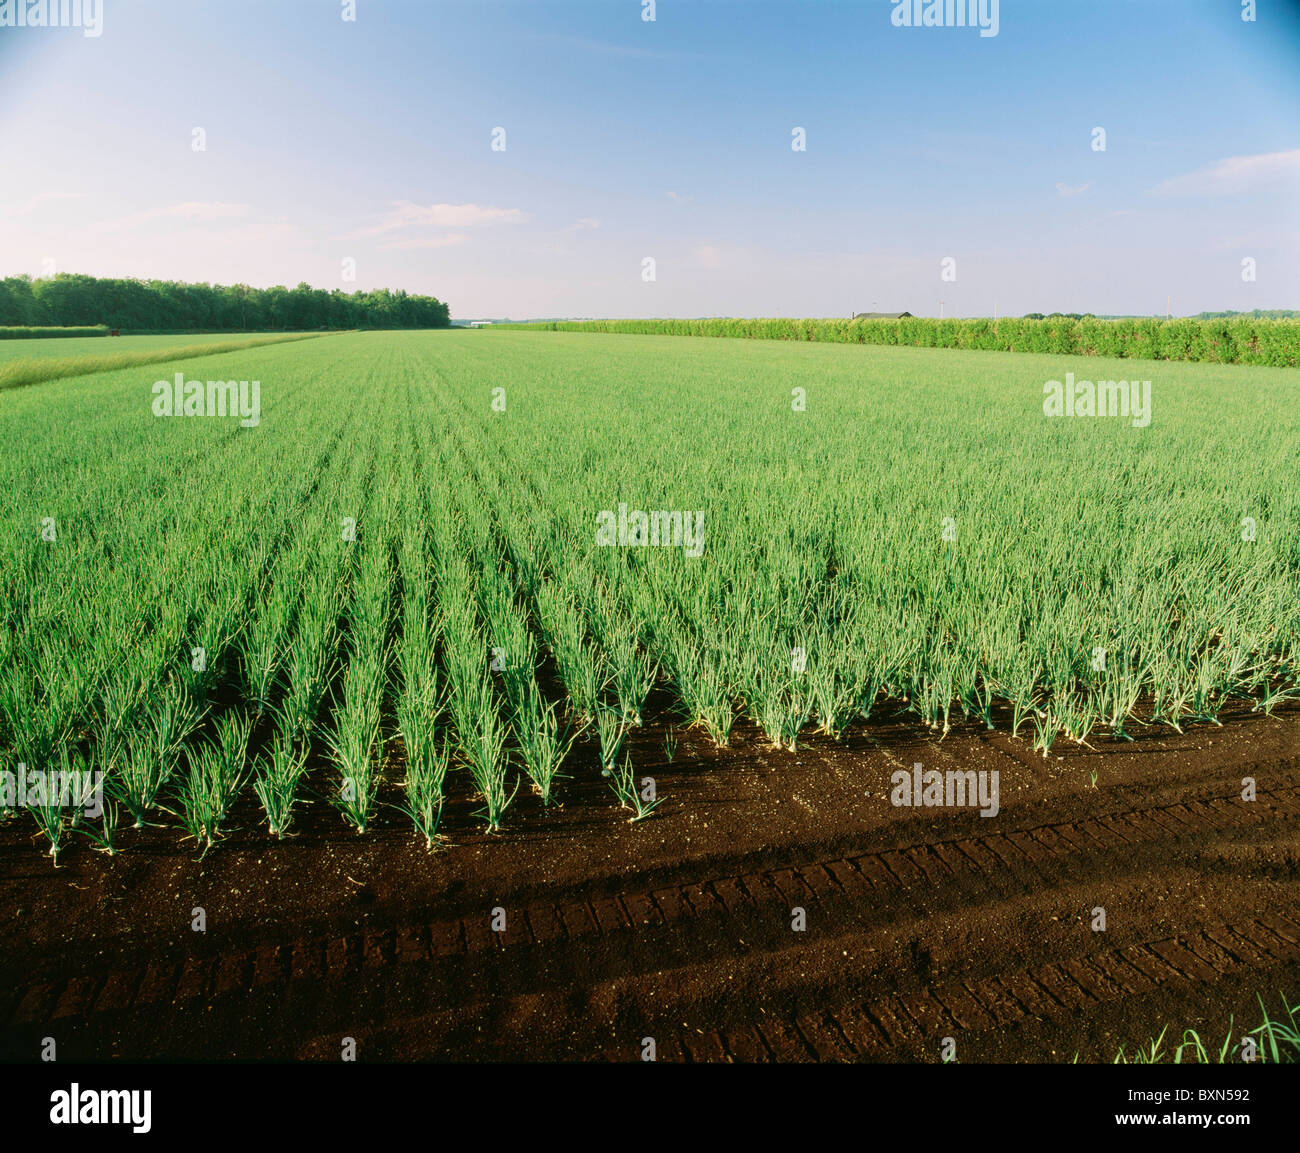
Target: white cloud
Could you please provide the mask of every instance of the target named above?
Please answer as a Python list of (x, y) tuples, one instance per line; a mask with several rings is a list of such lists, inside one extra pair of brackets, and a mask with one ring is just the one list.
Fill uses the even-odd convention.
[(667, 197), (677, 203), (687, 203), (691, 201), (692, 197), (690, 197), (671, 190), (667, 192)]
[(1063, 198), (1070, 198), (1079, 196), (1087, 192), (1092, 186), (1092, 182), (1076, 187), (1072, 187), (1062, 182), (1057, 182), (1055, 186), (1059, 195)]
[(185, 202), (150, 211), (144, 215), (151, 217), (164, 217), (184, 219), (193, 222), (205, 222), (222, 219), (240, 218), (247, 215), (250, 207), (246, 204), (224, 203)]
[(721, 250), (715, 246), (708, 245), (697, 248), (694, 255), (697, 262), (701, 267), (714, 269), (722, 266)]
[(418, 237), (395, 241), (383, 246), (384, 250), (397, 250), (402, 251), (454, 246), (467, 242), (469, 238), (467, 234), (461, 233), (452, 233), (437, 236), (425, 237)]
[(1210, 196), (1238, 194), (1247, 191), (1263, 182), (1285, 176), (1300, 178), (1300, 149), (1249, 156), (1230, 157), (1198, 170), (1163, 182), (1154, 189), (1156, 195), (1197, 195)]
[(49, 201), (72, 199), (84, 199), (87, 194), (79, 193), (52, 192), (38, 194), (23, 204), (0, 206), (0, 214), (11, 217), (29, 214), (42, 204)]
[(571, 231), (594, 230), (600, 228), (600, 221), (596, 218), (581, 218), (566, 230)]
[(180, 220), (193, 224), (207, 224), (220, 221), (245, 219), (250, 211), (250, 205), (224, 202), (183, 202), (177, 204), (154, 207), (96, 225), (99, 230), (119, 230), (130, 229), (158, 220)]
[(519, 210), (467, 204), (460, 205), (443, 203), (427, 205), (419, 205), (412, 202), (403, 201), (397, 203), (375, 224), (359, 230), (351, 235), (358, 238), (382, 235), (396, 231), (435, 228), (456, 228), (503, 223), (521, 223), (528, 217)]

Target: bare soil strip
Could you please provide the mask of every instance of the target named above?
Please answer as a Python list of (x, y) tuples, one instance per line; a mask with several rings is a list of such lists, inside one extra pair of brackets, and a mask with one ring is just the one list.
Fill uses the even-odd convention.
[[(1138, 742), (1036, 756), (1006, 736), (966, 728), (939, 742), (926, 730), (880, 724), (839, 743), (814, 738), (799, 754), (777, 753), (745, 729), (725, 751), (690, 733), (667, 765), (657, 726), (636, 734), (632, 753), (667, 799), (662, 814), (638, 826), (621, 819), (584, 750), (560, 811), (523, 806), (513, 827), (496, 838), (478, 833), (468, 796), (451, 806), (451, 848), (428, 855), (395, 817), (364, 839), (344, 829), (325, 804), (309, 810), (298, 839), (268, 843), (251, 805), (240, 813), (241, 831), (199, 863), (169, 829), (132, 834), (116, 859), (79, 851), (55, 872), (16, 820), (0, 826), (0, 1012), (5, 1057), (32, 1059), (43, 1036), (58, 1038), (61, 1059), (337, 1059), (342, 1037), (355, 1037), (364, 1060), (638, 1060), (649, 1036), (661, 1061), (938, 1060), (943, 1037), (955, 1039), (958, 1061), (1108, 1059), (1170, 1025), (1221, 1043), (1231, 1015), (1246, 1028), (1258, 1023), (1257, 993), (1276, 1011), (1279, 995), (1300, 993), (1300, 716), (1231, 718), (1223, 729), (1147, 732)], [(1003, 808), (990, 820), (971, 810), (893, 808), (889, 773), (914, 764), (999, 770)], [(205, 908), (207, 933), (190, 931), (193, 908)], [(1255, 780), (1256, 800), (1241, 799), (1245, 777)], [(1094, 930), (1095, 908), (1105, 908), (1106, 930)]]

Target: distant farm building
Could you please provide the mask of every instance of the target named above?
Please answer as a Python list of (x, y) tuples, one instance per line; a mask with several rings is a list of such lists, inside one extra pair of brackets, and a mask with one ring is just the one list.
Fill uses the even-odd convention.
[(474, 328), (489, 326), (494, 322), (490, 321), (471, 321), (468, 326)]
[(909, 318), (914, 315), (909, 312), (870, 312), (855, 314), (853, 320), (864, 319), (887, 319), (892, 320), (896, 319)]

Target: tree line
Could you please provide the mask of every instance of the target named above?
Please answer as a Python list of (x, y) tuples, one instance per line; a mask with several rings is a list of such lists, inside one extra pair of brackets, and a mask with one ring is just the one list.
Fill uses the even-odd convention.
[(0, 326), (70, 326), (103, 325), (125, 331), (254, 331), (371, 328), (436, 328), (450, 326), (449, 306), (435, 298), (382, 289), (349, 293), (316, 289), (301, 281), (293, 290), (280, 285), (265, 289), (239, 284), (228, 286), (174, 281), (101, 278), (62, 272), (51, 278), (33, 279), (25, 275), (0, 279)]

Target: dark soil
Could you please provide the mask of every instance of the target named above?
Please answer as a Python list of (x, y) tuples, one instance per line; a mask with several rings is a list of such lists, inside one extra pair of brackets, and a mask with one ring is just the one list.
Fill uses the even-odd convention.
[[(673, 762), (665, 761), (662, 723), (633, 732), (629, 745), (638, 776), (654, 776), (663, 804), (649, 820), (630, 824), (599, 774), (590, 743), (576, 749), (551, 810), (521, 787), (501, 834), (485, 834), (461, 771), (446, 811), (444, 846), (431, 852), (391, 807), (363, 837), (320, 799), (301, 807), (293, 838), (270, 840), (250, 788), (242, 795), (224, 841), (204, 857), (173, 828), (124, 829), (111, 859), (76, 838), (54, 869), (28, 815), (0, 822), (0, 1057), (36, 1061), (43, 1038), (55, 1037), (59, 1061), (337, 1059), (348, 1036), (361, 1060), (639, 1060), (650, 1037), (660, 1061), (939, 1060), (943, 1038), (953, 1037), (960, 1062), (1107, 1060), (1161, 1032), (1194, 1028), (1217, 1049), (1234, 1017), (1236, 1032), (1259, 1023), (1258, 993), (1274, 1014), (1300, 991), (1300, 715), (1225, 716), (1225, 727), (1137, 729), (1132, 743), (1095, 739), (1092, 749), (1059, 743), (1045, 760), (1024, 741), (965, 724), (943, 739), (908, 720), (858, 726), (840, 743), (814, 735), (795, 753), (775, 750), (747, 724), (720, 751), (699, 731), (683, 732)], [(889, 774), (922, 766), (999, 771), (1001, 812), (892, 806)], [(395, 765), (380, 798), (396, 804)], [(1256, 779), (1257, 800), (1241, 799), (1244, 777)], [(190, 929), (195, 907), (205, 910), (206, 932)], [(1105, 908), (1105, 931), (1093, 931), (1094, 907)], [(504, 910), (505, 931), (492, 931), (494, 910)]]

